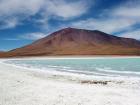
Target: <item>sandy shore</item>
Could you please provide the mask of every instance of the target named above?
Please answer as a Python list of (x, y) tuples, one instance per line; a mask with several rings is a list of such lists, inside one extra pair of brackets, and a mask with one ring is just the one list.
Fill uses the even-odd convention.
[(96, 84), (80, 83), (72, 81), (70, 81), (59, 78), (53, 76), (51, 77), (44, 73), (33, 71), (29, 71), (23, 68), (20, 68), (0, 63), (0, 105), (140, 105), (140, 99), (139, 101), (140, 93), (140, 85), (134, 86), (125, 85), (121, 84), (111, 84), (111, 83), (106, 85), (100, 84)]

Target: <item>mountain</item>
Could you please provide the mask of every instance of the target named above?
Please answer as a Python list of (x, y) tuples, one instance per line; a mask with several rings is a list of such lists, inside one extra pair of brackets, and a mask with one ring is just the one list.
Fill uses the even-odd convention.
[(4, 51), (0, 51), (0, 57), (4, 55), (2, 54), (6, 53)]
[(4, 53), (4, 51), (0, 51), (0, 53)]
[(54, 55), (140, 55), (140, 41), (134, 39), (128, 38), (124, 38), (111, 35), (105, 33), (97, 30), (89, 30), (70, 28), (67, 28), (63, 29), (53, 33), (46, 37), (36, 41), (29, 45), (19, 48), (12, 50), (4, 54), (3, 56), (11, 57), (14, 56), (35, 56)]

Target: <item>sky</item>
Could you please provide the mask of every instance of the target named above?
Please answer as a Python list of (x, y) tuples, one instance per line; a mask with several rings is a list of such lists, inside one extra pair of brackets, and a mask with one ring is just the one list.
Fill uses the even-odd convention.
[(122, 37), (134, 38), (138, 40), (140, 40), (140, 0), (26, 0), (0, 0), (0, 50), (6, 51), (20, 47), (28, 44), (33, 42), (34, 41), (44, 37), (55, 31), (68, 27), (93, 30), (99, 30), (104, 32), (110, 34)]

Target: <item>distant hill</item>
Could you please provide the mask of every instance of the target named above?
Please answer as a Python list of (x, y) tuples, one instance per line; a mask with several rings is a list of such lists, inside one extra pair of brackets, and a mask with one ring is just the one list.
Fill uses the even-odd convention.
[(4, 51), (0, 51), (0, 53), (4, 53)]
[(0, 51), (0, 57), (4, 55), (5, 53), (6, 52)]
[(64, 29), (63, 29), (53, 33), (46, 37), (36, 41), (33, 43), (29, 45), (19, 48), (12, 50), (4, 54), (3, 56), (9, 57), (16, 56), (32, 56), (59, 55), (140, 55), (140, 41), (134, 39), (128, 38), (124, 38), (111, 35), (105, 33), (97, 30), (89, 30), (70, 28), (66, 28)]

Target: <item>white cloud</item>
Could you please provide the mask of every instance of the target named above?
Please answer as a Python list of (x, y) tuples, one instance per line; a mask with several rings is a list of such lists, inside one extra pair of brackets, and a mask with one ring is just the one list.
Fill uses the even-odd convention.
[(140, 7), (122, 7), (120, 8), (115, 10), (114, 13), (115, 16), (120, 16), (130, 18), (136, 18), (140, 17)]
[(22, 39), (31, 40), (36, 40), (40, 39), (47, 36), (46, 35), (46, 34), (38, 32), (34, 33), (31, 33), (20, 35), (18, 39)]
[[(37, 14), (37, 13), (41, 14), (43, 19), (45, 19), (47, 25), (48, 22), (47, 22), (50, 18), (59, 17), (61, 19), (68, 19), (79, 16), (87, 12), (87, 11), (89, 7), (89, 3), (84, 1), (84, 0), (73, 1), (61, 0), (27, 0), (29, 1), (21, 0), (0, 0), (0, 23), (3, 22), (3, 23), (2, 27), (0, 24), (0, 29), (8, 28), (12, 27), (11, 28), (16, 26), (19, 25), (17, 22), (20, 22), (28, 18)], [(13, 18), (17, 20), (16, 25), (15, 22), (8, 22)], [(59, 18), (54, 18), (57, 19)], [(4, 20), (6, 19), (7, 21)], [(32, 19), (31, 20), (32, 22)]]
[(0, 24), (0, 29), (4, 29), (13, 28), (17, 26), (18, 24), (22, 24), (15, 18), (10, 18), (12, 19), (7, 19), (3, 20)]
[(122, 4), (117, 7), (114, 9), (113, 8), (112, 14), (115, 16), (123, 17), (127, 18), (136, 19), (140, 18), (140, 1), (138, 0), (129, 0), (124, 4)]
[(17, 37), (13, 38), (6, 38), (2, 40), (5, 40), (13, 41), (26, 40), (36, 40), (46, 37), (47, 35), (43, 33), (39, 32), (34, 32), (36, 33), (29, 33), (18, 35)]
[(46, 3), (47, 7), (46, 10), (48, 14), (49, 12), (51, 16), (52, 15), (60, 17), (64, 19), (66, 19), (82, 15), (83, 14), (86, 12), (87, 12), (88, 8), (90, 7), (88, 3), (86, 1), (82, 0), (81, 1), (69, 2), (69, 3), (64, 0), (50, 0)]
[(1, 39), (3, 40), (14, 41), (20, 40), (17, 38), (4, 38), (6, 39)]
[(89, 18), (84, 20), (80, 20), (72, 23), (71, 26), (74, 27), (79, 28), (90, 29), (94, 30), (92, 29), (100, 30), (106, 32), (110, 34), (117, 32), (118, 32), (131, 29), (135, 24), (140, 23), (140, 2), (137, 0), (133, 0), (135, 1), (131, 2), (128, 0), (129, 1), (125, 3), (108, 10), (103, 13), (100, 18), (97, 19), (93, 18)]
[(121, 18), (117, 18), (116, 20), (116, 18), (102, 19), (91, 19), (93, 18), (85, 20), (84, 20), (76, 22), (74, 22), (70, 25), (72, 25), (72, 27), (81, 28), (93, 30), (100, 30), (111, 34), (112, 33), (117, 32), (119, 29), (119, 31), (125, 29), (125, 28), (129, 28), (134, 22), (133, 21)]
[(136, 31), (127, 32), (120, 34), (121, 37), (132, 38), (140, 40), (140, 30), (134, 30)]
[(15, 27), (21, 23), (21, 21), (33, 15), (34, 15), (39, 12), (40, 9), (44, 2), (44, 0), (30, 0), (26, 1), (22, 0), (1, 0), (0, 3), (0, 23), (3, 23), (1, 24), (0, 25), (0, 29), (14, 28)]
[(30, 0), (26, 1), (22, 0), (1, 0), (0, 3), (0, 16), (6, 17), (4, 16), (10, 16), (22, 14), (29, 15), (33, 15), (39, 11), (44, 2), (44, 0)]

